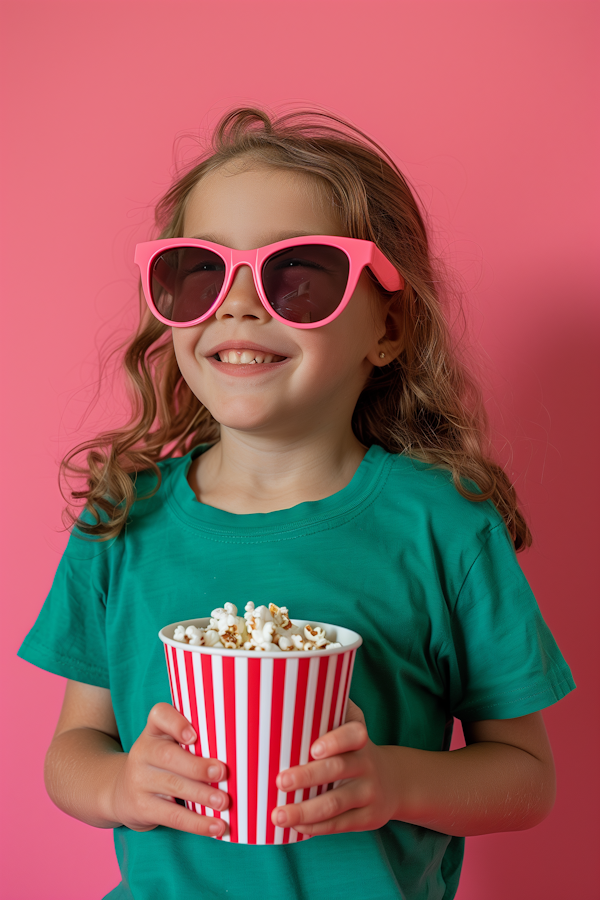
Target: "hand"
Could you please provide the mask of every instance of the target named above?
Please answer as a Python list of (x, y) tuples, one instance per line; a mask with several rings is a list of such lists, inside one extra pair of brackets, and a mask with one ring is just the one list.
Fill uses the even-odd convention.
[(287, 792), (342, 780), (338, 787), (309, 800), (276, 808), (272, 814), (272, 822), (279, 827), (291, 827), (303, 834), (317, 835), (377, 829), (387, 823), (393, 815), (396, 801), (388, 786), (391, 780), (387, 775), (389, 764), (385, 749), (377, 746), (369, 740), (363, 713), (353, 702), (349, 701), (345, 724), (319, 738), (311, 747), (311, 755), (315, 761), (283, 771), (277, 777), (277, 788)]
[(215, 810), (225, 810), (229, 803), (229, 795), (211, 785), (227, 778), (226, 766), (219, 761), (196, 756), (180, 747), (178, 743), (194, 744), (197, 737), (191, 725), (175, 708), (166, 703), (159, 703), (151, 709), (145, 728), (128, 753), (122, 755), (124, 760), (111, 791), (111, 819), (137, 831), (148, 831), (160, 825), (196, 834), (215, 836), (224, 833), (226, 824), (222, 819), (200, 815), (174, 802), (175, 796), (195, 802)]

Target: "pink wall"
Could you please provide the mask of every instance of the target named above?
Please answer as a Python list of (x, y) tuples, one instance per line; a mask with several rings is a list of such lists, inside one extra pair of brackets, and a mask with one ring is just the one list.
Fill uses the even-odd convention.
[(93, 383), (97, 340), (131, 321), (134, 242), (146, 238), (151, 203), (169, 182), (174, 135), (212, 123), (225, 108), (240, 101), (320, 103), (350, 118), (388, 146), (421, 192), (449, 257), (468, 288), (467, 303), (495, 399), (489, 402), (501, 447), (527, 508), (537, 542), (521, 561), (580, 687), (545, 715), (559, 771), (559, 797), (552, 816), (534, 831), (470, 839), (459, 900), (591, 897), (597, 889), (595, 854), (598, 726), (593, 711), (595, 643), (598, 479), (583, 468), (598, 446), (597, 383), (598, 272), (591, 253), (597, 233), (597, 75), (598, 3), (577, 2), (501, 2), (304, 0), (300, 3), (223, 0), (216, 2), (74, 2), (15, 0), (3, 3), (4, 164), (2, 380), (4, 436), (3, 596), (8, 628), (3, 629), (4, 701), (4, 874), (0, 894), (8, 900), (86, 900), (99, 897), (118, 881), (109, 834), (73, 821), (54, 808), (43, 791), (42, 762), (61, 704), (63, 681), (19, 661), (14, 654), (46, 595), (66, 537), (60, 529), (61, 500), (56, 485), (57, 460), (68, 447), (110, 413), (100, 405), (87, 425), (79, 422)]

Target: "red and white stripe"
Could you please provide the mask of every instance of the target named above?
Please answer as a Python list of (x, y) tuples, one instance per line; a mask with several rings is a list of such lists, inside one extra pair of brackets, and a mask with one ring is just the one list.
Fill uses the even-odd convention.
[(311, 798), (332, 788), (333, 784), (287, 793), (278, 791), (275, 780), (279, 771), (308, 762), (310, 746), (318, 737), (344, 723), (356, 648), (327, 655), (308, 657), (301, 653), (272, 654), (260, 653), (243, 657), (196, 652), (164, 643), (173, 704), (190, 721), (199, 737), (195, 745), (182, 745), (188, 751), (205, 757), (216, 758), (227, 764), (229, 778), (217, 786), (230, 795), (229, 809), (221, 813), (186, 800), (188, 808), (204, 815), (221, 817), (230, 825), (222, 840), (250, 844), (274, 844), (291, 843), (308, 838), (292, 829), (276, 827), (271, 823), (271, 812), (277, 806)]

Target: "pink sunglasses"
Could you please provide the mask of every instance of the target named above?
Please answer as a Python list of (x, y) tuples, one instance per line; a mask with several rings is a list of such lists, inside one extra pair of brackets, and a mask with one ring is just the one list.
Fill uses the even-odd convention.
[(273, 318), (293, 327), (308, 329), (328, 324), (343, 311), (355, 289), (362, 270), (368, 266), (383, 288), (391, 292), (404, 288), (404, 281), (392, 264), (372, 241), (333, 236), (316, 235), (289, 239), (251, 250), (241, 251), (206, 241), (186, 238), (165, 239), (137, 244), (134, 261), (140, 269), (144, 295), (151, 311), (161, 322), (174, 327), (185, 327), (199, 324), (213, 315), (226, 297), (238, 268), (246, 264), (252, 269), (255, 286), (263, 306)]

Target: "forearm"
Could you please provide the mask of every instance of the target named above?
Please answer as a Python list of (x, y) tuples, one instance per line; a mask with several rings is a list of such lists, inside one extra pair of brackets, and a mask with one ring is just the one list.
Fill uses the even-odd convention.
[(123, 823), (114, 821), (112, 810), (113, 787), (127, 756), (116, 739), (102, 732), (85, 727), (65, 731), (54, 738), (47, 753), (45, 768), (45, 781), (48, 794), (55, 804), (66, 813), (91, 825), (102, 828), (115, 827)]
[(379, 748), (397, 805), (393, 818), (451, 835), (464, 836), (527, 829), (541, 822), (551, 809), (554, 801), (555, 787), (553, 767), (520, 748), (501, 743), (481, 742), (450, 752), (433, 752), (403, 747), (388, 746)]

